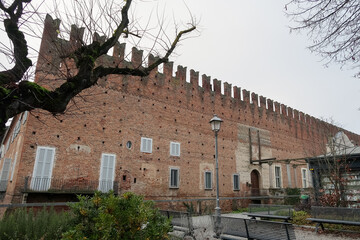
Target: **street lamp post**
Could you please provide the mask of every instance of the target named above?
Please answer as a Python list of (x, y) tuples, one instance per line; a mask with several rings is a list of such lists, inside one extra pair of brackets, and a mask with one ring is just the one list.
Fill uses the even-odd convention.
[(223, 122), (215, 113), (214, 116), (210, 121), (211, 127), (215, 134), (215, 153), (216, 173), (216, 199), (215, 218), (215, 233), (217, 238), (219, 238), (220, 234), (220, 229), (221, 221), (220, 214), (221, 216), (219, 201), (219, 182), (218, 163), (218, 148), (217, 139), (218, 131), (220, 130), (221, 122)]

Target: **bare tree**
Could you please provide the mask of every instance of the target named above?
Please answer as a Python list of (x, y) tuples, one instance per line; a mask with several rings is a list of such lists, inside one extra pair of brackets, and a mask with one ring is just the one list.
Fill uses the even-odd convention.
[(327, 143), (324, 149), (324, 154), (313, 158), (308, 159), (310, 170), (312, 170), (313, 175), (315, 195), (318, 203), (324, 206), (347, 206), (351, 197), (351, 183), (354, 173), (356, 176), (357, 172), (352, 172), (352, 165), (354, 161), (352, 154), (356, 152), (358, 147), (354, 146), (354, 145), (340, 128), (333, 128), (327, 134)]
[[(350, 65), (354, 68), (359, 68), (360, 56), (360, 2), (356, 0), (332, 1), (334, 0), (292, 0), (285, 7), (288, 14), (297, 25), (298, 26), (291, 27), (292, 30), (303, 30), (308, 31), (309, 36), (314, 42), (308, 47), (312, 51), (318, 53), (330, 62), (339, 62), (342, 66), (346, 65)], [(358, 70), (356, 76), (360, 77), (360, 70)]]
[[(190, 26), (181, 31), (177, 29), (173, 41), (166, 33), (161, 17), (157, 17), (159, 30), (154, 34), (145, 34), (150, 27), (145, 21), (145, 27), (141, 28), (137, 19), (130, 22), (130, 7), (133, 0), (119, 1), (101, 1), (93, 0), (63, 1), (55, 0), (46, 7), (54, 9), (50, 13), (65, 20), (64, 26), (71, 22), (84, 27), (79, 32), (85, 32), (85, 36), (76, 37), (76, 48), (71, 49), (59, 48), (61, 58), (71, 60), (75, 69), (67, 69), (69, 72), (63, 73), (62, 80), (57, 88), (49, 89), (29, 80), (29, 71), (33, 65), (29, 51), (31, 47), (27, 41), (28, 37), (39, 36), (39, 19), (43, 19), (46, 14), (39, 11), (41, 5), (48, 4), (48, 1), (39, 1), (38, 6), (34, 4), (35, 0), (16, 0), (8, 1), (0, 0), (0, 17), (3, 22), (5, 31), (11, 44), (1, 43), (0, 50), (7, 54), (14, 66), (0, 71), (0, 135), (4, 134), (5, 124), (8, 119), (22, 112), (37, 109), (43, 109), (55, 115), (64, 112), (70, 100), (84, 90), (96, 84), (99, 79), (111, 74), (139, 76), (146, 76), (160, 64), (168, 62), (169, 57), (185, 34), (197, 29), (193, 22)], [(118, 43), (121, 36), (126, 38), (133, 37), (135, 45), (146, 37), (159, 45), (165, 50), (162, 55), (157, 54), (156, 58), (145, 67), (141, 66), (116, 66), (110, 67), (97, 64), (98, 60)], [(147, 52), (154, 52), (155, 48), (151, 47)], [(98, 33), (105, 36), (101, 37)]]

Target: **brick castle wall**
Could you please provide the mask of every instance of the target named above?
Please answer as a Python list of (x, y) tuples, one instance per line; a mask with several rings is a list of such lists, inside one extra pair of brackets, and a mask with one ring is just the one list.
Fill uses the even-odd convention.
[[(204, 190), (204, 171), (212, 171), (215, 184), (214, 143), (214, 134), (211, 130), (209, 121), (215, 113), (224, 121), (219, 134), (219, 146), (220, 196), (237, 197), (249, 193), (251, 180), (250, 174), (255, 168), (260, 174), (260, 188), (274, 187), (273, 166), (281, 166), (282, 187), (293, 186), (301, 187), (300, 167), (294, 168), (292, 164), (304, 164), (304, 162), (291, 162), (289, 168), (284, 161), (268, 164), (251, 164), (250, 160), (275, 158), (279, 160), (308, 157), (323, 154), (328, 135), (337, 132), (338, 128), (285, 105), (227, 83), (223, 84), (218, 80), (205, 75), (200, 76), (203, 85), (199, 86), (199, 73), (193, 70), (189, 70), (189, 79), (186, 67), (178, 66), (173, 77), (173, 62), (163, 64), (163, 73), (154, 70), (148, 77), (118, 76), (112, 75), (99, 80), (97, 85), (79, 94), (69, 106), (65, 114), (54, 117), (49, 113), (39, 110), (32, 111), (24, 129), (24, 137), (21, 158), (16, 172), (18, 190), (13, 192), (14, 201), (20, 201), (24, 178), (33, 174), (37, 146), (46, 146), (55, 147), (56, 151), (52, 175), (53, 179), (84, 179), (99, 180), (101, 153), (116, 154), (115, 181), (119, 181), (119, 192), (132, 191), (153, 199), (215, 197), (215, 186), (210, 190)], [(61, 54), (68, 50), (78, 47), (78, 39), (84, 31), (73, 26), (69, 41), (57, 37), (59, 22), (47, 16), (36, 73), (35, 81), (50, 88), (54, 88), (64, 81), (64, 76), (73, 72), (73, 63), (68, 59), (62, 59)], [(141, 67), (143, 63), (142, 52), (133, 47), (131, 62), (125, 61), (125, 44), (119, 44), (114, 47), (113, 56), (103, 56), (97, 63), (107, 66)], [(169, 170), (172, 166), (180, 169), (180, 185), (178, 189), (169, 189)], [(153, 138), (152, 154), (140, 152), (140, 143), (141, 137)], [(181, 151), (180, 157), (174, 157), (169, 154), (170, 142), (179, 142)], [(233, 191), (232, 175), (236, 173), (240, 174), (240, 191)], [(342, 129), (356, 143), (360, 143), (360, 136)], [(148, 61), (153, 61), (155, 57), (149, 56)], [(131, 142), (131, 148), (127, 147), (127, 142)], [(288, 170), (290, 174), (290, 184), (288, 178)]]

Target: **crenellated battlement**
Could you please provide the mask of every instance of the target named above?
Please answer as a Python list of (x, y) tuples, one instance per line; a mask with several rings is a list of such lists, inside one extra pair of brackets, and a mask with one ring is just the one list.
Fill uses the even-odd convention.
[[(163, 71), (161, 74), (158, 69), (152, 70), (157, 79), (163, 79), (163, 84), (158, 84), (157, 87), (162, 87), (171, 85), (175, 85), (179, 88), (184, 88), (184, 95), (189, 86), (200, 94), (213, 96), (235, 104), (224, 106), (224, 108), (228, 106), (245, 109), (251, 109), (261, 111), (267, 116), (262, 115), (263, 119), (278, 117), (291, 122), (287, 124), (292, 125), (300, 123), (304, 126), (315, 128), (326, 123), (318, 119), (303, 113), (284, 104), (273, 100), (266, 97), (226, 82), (222, 83), (222, 81), (203, 74), (201, 76), (201, 86), (199, 83), (199, 72), (192, 69), (189, 70), (190, 79), (187, 79), (187, 67), (178, 65), (174, 76), (173, 74), (174, 66), (173, 62), (168, 62), (162, 65)], [(59, 38), (59, 33), (60, 20), (54, 19), (47, 15), (45, 21), (44, 30), (37, 67), (37, 71), (51, 73), (56, 75), (63, 71), (62, 64), (64, 61), (69, 67), (69, 53), (80, 47), (83, 41), (84, 32), (84, 28), (80, 28), (75, 25), (71, 26), (70, 36), (68, 40)], [(114, 45), (112, 55), (102, 56), (96, 63), (110, 67), (120, 67), (139, 68), (144, 67), (145, 63), (151, 64), (156, 61), (156, 57), (150, 54), (145, 62), (142, 50), (132, 47), (130, 62), (125, 59), (129, 59), (125, 54), (126, 43), (118, 43)], [(93, 36), (93, 41), (97, 41), (102, 44), (107, 38), (96, 33)]]

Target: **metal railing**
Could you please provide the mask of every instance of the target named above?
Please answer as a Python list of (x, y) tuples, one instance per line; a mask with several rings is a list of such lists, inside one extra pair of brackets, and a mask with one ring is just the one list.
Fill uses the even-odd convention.
[(251, 190), (249, 191), (244, 191), (245, 195), (248, 196), (265, 196), (269, 195), (269, 189), (252, 188), (251, 188)]
[(191, 213), (187, 212), (176, 211), (168, 210), (159, 210), (159, 211), (162, 215), (168, 217), (166, 218), (171, 219), (171, 223), (173, 227), (174, 230), (184, 232), (186, 236), (187, 235), (192, 236), (194, 231), (194, 230)]
[(68, 193), (92, 193), (98, 190), (105, 192), (112, 190), (117, 194), (118, 192), (118, 181), (107, 181), (91, 180), (84, 178), (65, 179), (49, 178), (41, 178), (25, 177), (23, 192), (29, 193), (30, 192), (45, 192)]
[(249, 213), (257, 213), (267, 215), (276, 215), (293, 217), (293, 214), (294, 206), (290, 205), (284, 205), (266, 204), (249, 204), (248, 210), (249, 208)]

